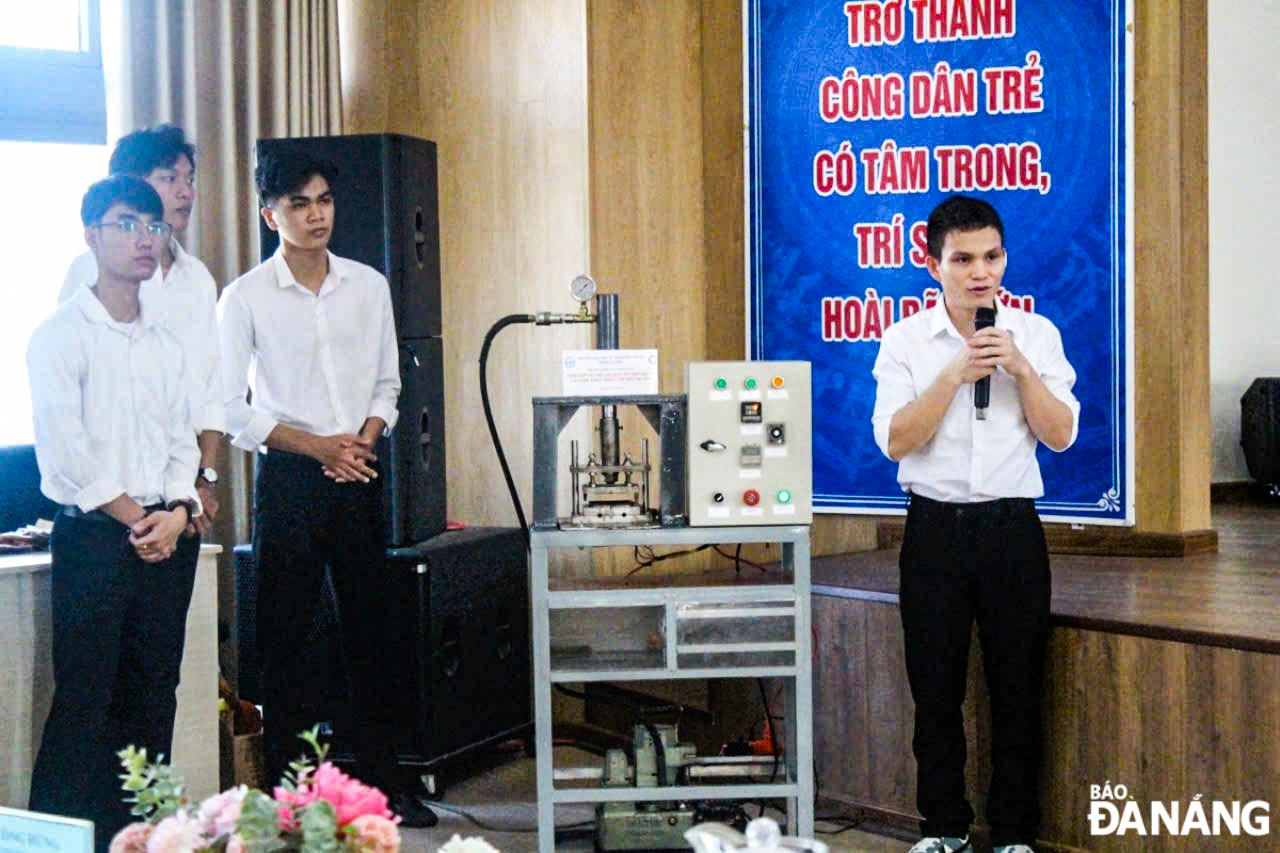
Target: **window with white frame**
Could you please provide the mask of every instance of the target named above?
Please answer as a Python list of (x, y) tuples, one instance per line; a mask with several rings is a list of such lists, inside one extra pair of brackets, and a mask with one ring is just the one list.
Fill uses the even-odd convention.
[(5, 261), (4, 282), (0, 286), (0, 365), (4, 365), (5, 405), (0, 407), (0, 447), (32, 443), (32, 431), (25, 354), (31, 332), (53, 310), (68, 264), (85, 249), (79, 213), (80, 201), (90, 183), (106, 175), (108, 157), (104, 82), (99, 33), (98, 0), (0, 0), (0, 121), (0, 181), (5, 201), (0, 206), (0, 243)]

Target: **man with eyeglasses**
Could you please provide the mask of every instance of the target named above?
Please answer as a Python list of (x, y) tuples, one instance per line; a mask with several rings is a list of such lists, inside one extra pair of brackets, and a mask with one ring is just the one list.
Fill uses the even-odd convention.
[[(205, 512), (191, 522), (193, 530), (207, 536), (219, 508), (214, 493), (221, 436), (225, 429), (225, 410), (222, 405), (215, 307), (218, 286), (202, 261), (187, 252), (172, 235), (156, 243), (157, 266), (153, 275), (141, 286), (140, 298), (155, 320), (168, 328), (183, 344), (192, 378), (192, 420), (197, 431), (201, 457), (196, 483)], [(138, 130), (119, 139), (108, 164), (110, 175), (130, 175), (146, 181), (160, 194), (164, 207), (163, 221), (179, 234), (187, 229), (196, 199), (195, 151), (181, 128), (168, 124)], [(96, 280), (98, 271), (93, 252), (85, 252), (70, 265), (58, 301), (64, 302)]]
[(79, 288), (33, 333), (27, 353), (37, 458), (43, 494), (60, 505), (51, 536), (54, 694), (31, 781), (30, 809), (93, 820), (98, 850), (106, 850), (113, 834), (130, 820), (118, 783), (116, 751), (132, 743), (154, 756), (170, 754), (186, 619), (199, 552), (199, 537), (183, 533), (201, 509), (195, 481), (200, 455), (190, 417), (184, 347), (139, 298), (140, 289), (160, 265), (156, 255), (172, 235), (160, 196), (145, 181), (118, 175), (91, 185), (82, 202), (81, 217), (98, 272), (88, 287)]

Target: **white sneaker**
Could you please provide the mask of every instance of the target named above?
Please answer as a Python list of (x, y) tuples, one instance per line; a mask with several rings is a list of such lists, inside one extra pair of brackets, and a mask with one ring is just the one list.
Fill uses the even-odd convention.
[(922, 839), (913, 846), (908, 853), (959, 853), (971, 850), (969, 840), (967, 836), (963, 838), (949, 837), (927, 837)]

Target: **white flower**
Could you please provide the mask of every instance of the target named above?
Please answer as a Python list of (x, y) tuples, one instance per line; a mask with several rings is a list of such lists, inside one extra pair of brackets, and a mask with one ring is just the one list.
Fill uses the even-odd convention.
[(207, 798), (199, 808), (198, 817), (208, 836), (215, 839), (235, 832), (242, 804), (248, 789), (244, 784)]
[(186, 853), (206, 847), (208, 842), (203, 836), (200, 822), (188, 815), (185, 810), (180, 810), (157, 824), (147, 840), (147, 853)]
[(463, 839), (455, 833), (448, 842), (438, 849), (437, 853), (500, 853), (498, 850), (479, 837), (471, 837)]

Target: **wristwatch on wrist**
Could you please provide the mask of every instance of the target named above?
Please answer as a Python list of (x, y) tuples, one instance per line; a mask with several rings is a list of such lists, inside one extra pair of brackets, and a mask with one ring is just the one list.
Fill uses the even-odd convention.
[(198, 474), (198, 479), (202, 479), (211, 485), (216, 484), (218, 479), (218, 474), (216, 468), (210, 467), (204, 467), (199, 469)]

